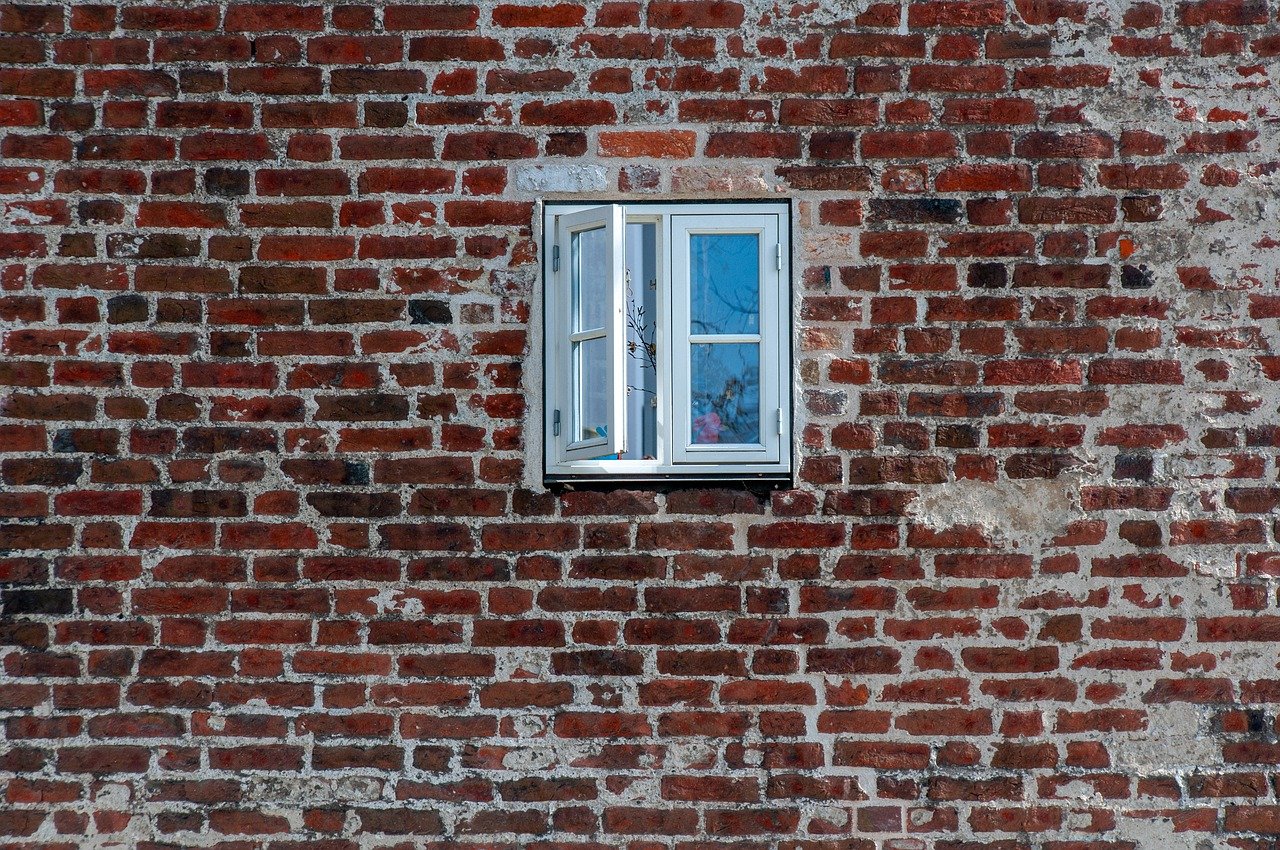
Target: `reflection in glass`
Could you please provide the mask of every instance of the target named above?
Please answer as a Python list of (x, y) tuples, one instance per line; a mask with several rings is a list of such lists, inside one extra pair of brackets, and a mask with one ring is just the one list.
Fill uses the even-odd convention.
[(626, 318), (627, 451), (621, 456), (626, 459), (654, 459), (657, 455), (657, 224), (653, 222), (627, 223), (625, 236)]
[(589, 441), (607, 436), (609, 393), (607, 374), (607, 343), (604, 337), (577, 342), (573, 346), (573, 358), (577, 403), (575, 430), (570, 434), (572, 442)]
[(759, 333), (759, 238), (757, 234), (720, 234), (690, 234), (691, 332), (697, 334)]
[(577, 232), (572, 235), (573, 289), (572, 294), (576, 324), (574, 330), (581, 331), (604, 327), (608, 305), (607, 233), (603, 227)]
[(759, 345), (755, 343), (699, 343), (691, 346), (691, 388), (692, 406), (691, 443), (696, 444), (755, 444), (760, 442), (760, 376)]

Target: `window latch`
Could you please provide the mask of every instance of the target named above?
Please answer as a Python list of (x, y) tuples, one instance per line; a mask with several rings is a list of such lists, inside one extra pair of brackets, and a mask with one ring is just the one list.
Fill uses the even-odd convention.
[(559, 436), (561, 432), (561, 411), (557, 409), (553, 414), (553, 421), (552, 426), (553, 436)]
[(552, 247), (552, 271), (559, 271), (560, 265), (560, 249), (558, 245)]
[(775, 245), (776, 261), (776, 267), (778, 271), (782, 271), (782, 251), (781, 244), (779, 243)]

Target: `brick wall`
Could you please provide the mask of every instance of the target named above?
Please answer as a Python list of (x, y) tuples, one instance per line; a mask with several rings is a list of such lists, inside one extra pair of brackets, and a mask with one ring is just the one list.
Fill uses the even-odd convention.
[[(0, 6), (0, 321), (1, 832), (6, 847), (284, 848), (463, 847), (900, 850), (1273, 847), (1280, 820), (1276, 796), (1278, 404), (1277, 7), (1265, 0), (1112, 3), (1071, 0), (774, 3), (720, 0), (372, 5), (40, 3)], [(532, 219), (539, 197), (794, 198), (798, 477), (794, 490), (548, 493), (537, 478), (530, 364), (539, 260)]]

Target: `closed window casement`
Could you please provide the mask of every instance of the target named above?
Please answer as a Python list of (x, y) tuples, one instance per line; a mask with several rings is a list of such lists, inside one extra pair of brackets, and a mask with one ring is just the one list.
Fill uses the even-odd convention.
[(788, 478), (791, 470), (791, 353), (789, 204), (769, 203), (604, 204), (596, 205), (547, 203), (544, 208), (544, 283), (545, 468), (548, 479)]

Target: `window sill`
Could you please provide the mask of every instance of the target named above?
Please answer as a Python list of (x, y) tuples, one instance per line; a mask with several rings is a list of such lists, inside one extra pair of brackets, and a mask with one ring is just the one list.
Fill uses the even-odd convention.
[(737, 488), (765, 492), (781, 489), (790, 489), (794, 483), (792, 474), (785, 472), (769, 472), (749, 473), (737, 471), (718, 473), (702, 471), (692, 471), (675, 474), (627, 473), (605, 473), (546, 475), (543, 480), (544, 486), (555, 491), (583, 490), (640, 489), (657, 492), (687, 488), (692, 485), (710, 485), (723, 488)]

